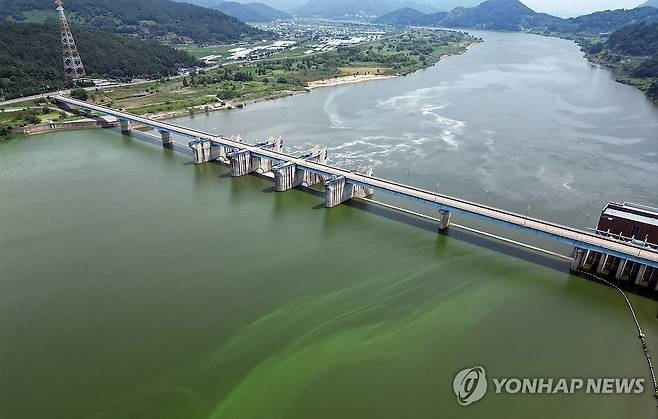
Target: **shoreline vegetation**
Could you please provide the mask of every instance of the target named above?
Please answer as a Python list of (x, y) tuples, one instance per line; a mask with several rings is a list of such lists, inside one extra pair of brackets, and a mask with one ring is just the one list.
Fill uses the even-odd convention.
[(207, 71), (199, 71), (181, 79), (160, 81), (134, 88), (130, 86), (110, 91), (101, 91), (89, 94), (93, 102), (106, 106), (125, 109), (130, 112), (159, 119), (220, 110), (240, 108), (255, 103), (307, 92), (316, 88), (403, 76), (434, 65), (444, 57), (463, 53), (470, 45), (482, 41), (464, 32), (414, 29), (408, 32), (365, 44), (341, 48), (318, 55), (233, 64)]
[(585, 57), (590, 63), (602, 66), (611, 70), (615, 75), (616, 82), (635, 87), (642, 91), (648, 98), (658, 105), (658, 45), (656, 41), (658, 37), (658, 23), (649, 24), (645, 23), (627, 25), (607, 35), (573, 36), (566, 34), (542, 34), (546, 36), (553, 36), (573, 41), (579, 46)]
[[(461, 54), (474, 44), (483, 41), (464, 32), (450, 30), (412, 29), (407, 32), (360, 45), (343, 47), (321, 54), (267, 61), (238, 63), (207, 70), (201, 70), (182, 77), (162, 79), (140, 85), (126, 86), (88, 92), (88, 100), (97, 104), (157, 119), (164, 119), (228, 109), (241, 108), (250, 104), (308, 92), (316, 88), (384, 79), (407, 75), (421, 69), (431, 67), (447, 56)], [(27, 125), (25, 123), (11, 126), (6, 121), (4, 127), (0, 125), (0, 137), (9, 135), (12, 129)], [(43, 101), (35, 106), (44, 106)]]

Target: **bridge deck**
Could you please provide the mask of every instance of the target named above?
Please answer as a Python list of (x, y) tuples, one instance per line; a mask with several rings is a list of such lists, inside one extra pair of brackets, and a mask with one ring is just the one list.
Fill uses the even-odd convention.
[(364, 175), (329, 165), (312, 162), (305, 159), (239, 142), (226, 138), (156, 120), (142, 117), (65, 97), (57, 96), (55, 100), (71, 105), (97, 112), (194, 139), (209, 140), (224, 146), (248, 150), (252, 155), (272, 160), (277, 163), (289, 162), (307, 170), (325, 176), (343, 176), (351, 183), (422, 202), (440, 208), (515, 228), (565, 243), (572, 246), (604, 253), (658, 268), (658, 252), (635, 244), (615, 240), (577, 229), (460, 199), (453, 197), (424, 190), (392, 181)]

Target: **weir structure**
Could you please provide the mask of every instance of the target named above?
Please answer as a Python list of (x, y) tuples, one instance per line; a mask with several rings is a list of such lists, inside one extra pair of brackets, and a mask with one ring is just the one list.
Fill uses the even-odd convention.
[(571, 269), (575, 272), (596, 268), (597, 274), (606, 270), (614, 270), (619, 278), (632, 277), (636, 284), (647, 287), (651, 284), (658, 292), (658, 249), (635, 242), (621, 241), (613, 237), (585, 231), (446, 195), (436, 193), (373, 176), (372, 167), (351, 171), (328, 165), (326, 148), (317, 147), (303, 156), (293, 156), (282, 152), (283, 142), (279, 139), (271, 139), (263, 143), (251, 145), (232, 138), (214, 135), (164, 122), (138, 116), (66, 97), (56, 96), (54, 100), (66, 106), (115, 117), (120, 121), (122, 131), (129, 131), (132, 123), (158, 130), (161, 134), (163, 145), (171, 145), (171, 134), (190, 139), (189, 146), (192, 151), (194, 164), (202, 164), (213, 161), (222, 161), (230, 165), (231, 176), (241, 176), (251, 173), (269, 174), (274, 178), (276, 191), (282, 192), (298, 186), (311, 186), (323, 184), (325, 192), (325, 207), (331, 208), (351, 199), (368, 197), (377, 191), (393, 195), (434, 207), (439, 213), (438, 230), (446, 230), (450, 225), (450, 220), (453, 213), (483, 220), (532, 234), (571, 246), (575, 249)]

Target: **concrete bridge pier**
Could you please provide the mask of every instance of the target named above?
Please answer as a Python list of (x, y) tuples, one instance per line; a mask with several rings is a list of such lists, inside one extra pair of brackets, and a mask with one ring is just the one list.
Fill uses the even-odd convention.
[(122, 119), (118, 122), (120, 122), (121, 132), (124, 133), (129, 133), (131, 130), (131, 124), (129, 120)]
[(351, 198), (347, 196), (345, 192), (346, 186), (346, 180), (344, 176), (337, 176), (329, 179), (324, 183), (325, 191), (325, 208), (332, 208)]
[(602, 253), (598, 262), (596, 270), (596, 273), (600, 275), (602, 273), (606, 266), (608, 259), (608, 255)]
[(194, 164), (201, 164), (216, 160), (219, 156), (220, 152), (220, 146), (211, 142), (213, 141), (207, 140), (196, 140), (189, 143), (189, 147), (193, 150), (193, 160)]
[(638, 270), (637, 274), (636, 275), (635, 284), (638, 285), (648, 285), (644, 283), (645, 276), (648, 266), (646, 265), (641, 265)]
[(625, 259), (620, 259), (615, 275), (615, 279), (619, 280), (623, 277), (625, 269), (627, 265), (627, 260)]
[(252, 159), (250, 150), (239, 150), (228, 154), (227, 158), (228, 157), (230, 165), (230, 175), (233, 177), (237, 177), (246, 175), (255, 171), (255, 168), (253, 164), (255, 159)]
[(451, 212), (447, 210), (443, 209), (442, 209), (440, 210), (439, 211), (439, 224), (438, 229), (439, 231), (443, 231), (447, 229), (450, 225)]
[(578, 248), (575, 249), (575, 254), (573, 259), (571, 267), (571, 271), (577, 271), (581, 268), (585, 261), (585, 254), (586, 256), (585, 250)]
[(171, 132), (163, 130), (159, 130), (162, 139), (162, 143), (163, 147), (172, 147), (173, 145), (173, 141), (171, 136)]
[[(325, 190), (325, 208), (332, 208), (344, 202), (353, 198), (365, 198), (374, 194), (374, 190), (348, 182), (344, 176), (335, 176), (324, 182)], [(372, 176), (373, 170), (372, 168), (360, 168), (358, 173), (368, 176)]]
[(283, 192), (296, 187), (302, 184), (304, 173), (304, 171), (297, 169), (295, 164), (290, 162), (286, 162), (273, 167), (272, 170), (275, 180), (275, 190), (278, 192)]

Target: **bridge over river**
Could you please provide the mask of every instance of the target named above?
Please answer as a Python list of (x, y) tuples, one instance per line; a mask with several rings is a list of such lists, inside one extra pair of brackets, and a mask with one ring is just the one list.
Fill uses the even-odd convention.
[(575, 247), (572, 270), (576, 271), (590, 267), (600, 274), (605, 270), (614, 275), (618, 279), (630, 277), (636, 284), (647, 286), (653, 281), (658, 291), (658, 281), (654, 281), (655, 272), (658, 272), (658, 250), (642, 242), (622, 240), (618, 238), (581, 230), (454, 197), (432, 192), (392, 181), (375, 177), (371, 168), (363, 168), (356, 171), (346, 170), (326, 164), (326, 149), (317, 148), (305, 156), (293, 156), (283, 152), (281, 140), (272, 140), (260, 144), (250, 145), (235, 139), (210, 134), (161, 121), (155, 120), (57, 95), (54, 100), (64, 106), (118, 118), (123, 132), (130, 131), (131, 123), (159, 130), (165, 147), (173, 143), (172, 135), (190, 139), (189, 146), (193, 152), (195, 165), (222, 159), (230, 165), (232, 176), (241, 176), (251, 173), (269, 173), (274, 177), (276, 190), (280, 192), (296, 187), (323, 184), (326, 198), (326, 207), (330, 208), (353, 198), (364, 198), (378, 191), (423, 203), (437, 209), (440, 215), (438, 229), (443, 230), (449, 227), (452, 213), (473, 217), (554, 240)]

